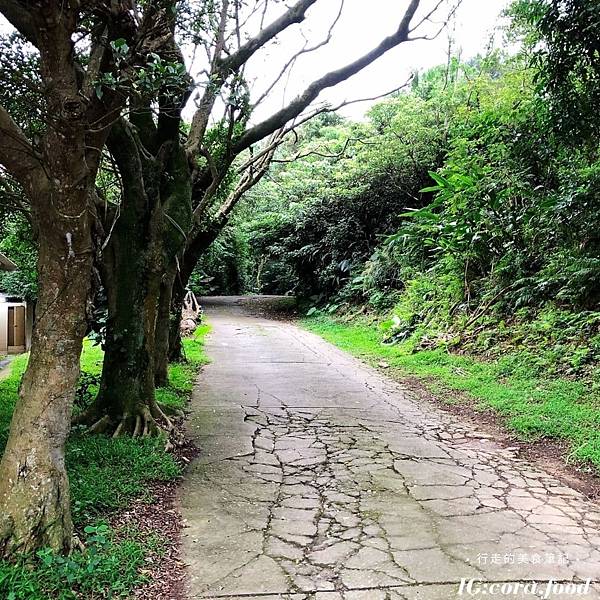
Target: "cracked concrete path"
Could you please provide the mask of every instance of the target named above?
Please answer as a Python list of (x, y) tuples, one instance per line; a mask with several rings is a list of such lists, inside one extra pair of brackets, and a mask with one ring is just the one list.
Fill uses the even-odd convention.
[[(213, 362), (204, 369), (193, 397), (189, 433), (202, 452), (185, 477), (181, 499), (184, 520), (183, 557), (188, 566), (189, 598), (223, 598), (231, 600), (440, 600), (480, 596), (520, 598), (544, 597), (548, 584), (538, 583), (538, 597), (522, 586), (530, 580), (564, 582), (550, 588), (548, 598), (600, 599), (600, 507), (467, 424), (427, 403), (413, 399), (406, 389), (310, 333), (290, 324), (252, 315), (233, 302), (223, 298), (206, 307), (213, 330), (206, 347)], [(568, 587), (565, 582), (592, 579), (590, 589)], [(462, 578), (482, 580), (468, 589)]]

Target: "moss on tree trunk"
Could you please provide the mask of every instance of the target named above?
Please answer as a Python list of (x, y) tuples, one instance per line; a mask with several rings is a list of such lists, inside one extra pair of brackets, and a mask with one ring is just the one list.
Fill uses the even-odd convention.
[(181, 325), (183, 308), (183, 304), (186, 292), (185, 287), (178, 278), (173, 285), (169, 321), (168, 359), (170, 362), (177, 362), (185, 360), (181, 335)]
[(185, 239), (185, 228), (191, 217), (190, 175), (184, 151), (175, 144), (156, 151), (160, 159), (140, 151), (138, 138), (132, 125), (122, 120), (114, 127), (109, 140), (109, 148), (118, 163), (123, 183), (123, 194), (119, 216), (112, 230), (102, 261), (102, 276), (108, 299), (108, 318), (104, 361), (99, 395), (93, 405), (77, 418), (76, 422), (88, 424), (92, 432), (120, 435), (156, 435), (162, 430), (172, 430), (172, 422), (155, 400), (155, 345), (161, 288), (165, 286), (166, 268), (181, 248)]
[(75, 422), (88, 424), (91, 432), (133, 436), (156, 435), (164, 428), (170, 430), (173, 425), (156, 402), (154, 382), (154, 341), (162, 272), (160, 237), (162, 222), (160, 208), (156, 207), (152, 212), (141, 217), (138, 213), (124, 209), (105, 252), (103, 268), (103, 278), (108, 300), (108, 314), (104, 357), (99, 394), (93, 405), (77, 418)]

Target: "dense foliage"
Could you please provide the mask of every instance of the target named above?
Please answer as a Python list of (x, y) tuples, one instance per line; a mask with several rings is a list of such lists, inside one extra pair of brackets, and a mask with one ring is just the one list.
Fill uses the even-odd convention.
[(8, 257), (17, 265), (18, 269), (14, 271), (0, 271), (0, 291), (11, 296), (21, 297), (30, 300), (34, 300), (37, 293), (37, 272), (36, 268), (37, 252), (37, 246), (31, 230), (30, 222), (21, 214), (12, 210), (7, 210), (5, 214), (0, 217), (0, 226), (2, 234), (0, 241), (0, 251)]
[(514, 29), (525, 34), (525, 41), (532, 54), (540, 100), (548, 106), (548, 127), (558, 133), (565, 139), (576, 145), (587, 139), (595, 146), (600, 129), (597, 113), (597, 107), (600, 100), (600, 38), (598, 34), (600, 26), (600, 2), (596, 0), (517, 0), (510, 9)]

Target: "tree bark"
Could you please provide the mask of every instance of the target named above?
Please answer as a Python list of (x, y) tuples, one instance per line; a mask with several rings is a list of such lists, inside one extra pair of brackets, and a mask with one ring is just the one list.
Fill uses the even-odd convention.
[(162, 421), (169, 429), (170, 423), (156, 402), (154, 390), (154, 360), (153, 356), (154, 338), (161, 278), (160, 265), (156, 259), (157, 253), (156, 241), (160, 227), (160, 218), (154, 213), (149, 222), (132, 222), (122, 214), (121, 219), (113, 232), (104, 260), (103, 269), (103, 280), (108, 300), (108, 314), (105, 350), (99, 395), (93, 405), (75, 420), (89, 424), (91, 432), (102, 433), (107, 432), (117, 435), (155, 435), (160, 432), (157, 421)]
[[(79, 373), (79, 360), (86, 327), (86, 305), (91, 285), (92, 243), (90, 219), (85, 190), (58, 185), (45, 199), (44, 210), (37, 211), (36, 220), (40, 227), (38, 268), (39, 276), (39, 294), (29, 362), (21, 384), (18, 402), (13, 415), (8, 441), (0, 465), (0, 555), (7, 556), (22, 552), (30, 552), (42, 547), (67, 552), (71, 549), (73, 530), (70, 512), (70, 497), (64, 457), (65, 442), (69, 431), (74, 392)], [(47, 223), (52, 223), (53, 227), (43, 227)]]
[(172, 290), (172, 296), (170, 309), (169, 324), (168, 353), (168, 360), (171, 362), (183, 362), (185, 359), (181, 335), (181, 325), (184, 299), (186, 292), (186, 288), (189, 277), (189, 275), (184, 282), (181, 275), (175, 279)]
[[(99, 394), (93, 405), (76, 418), (75, 422), (88, 424), (92, 432), (119, 435), (158, 435), (162, 429), (172, 430), (172, 422), (155, 400), (155, 341), (161, 289), (164, 285), (165, 265), (172, 261), (184, 242), (186, 225), (191, 219), (191, 199), (190, 174), (184, 150), (176, 143), (154, 146), (155, 157), (148, 152), (148, 144), (143, 149), (137, 135), (141, 128), (122, 120), (112, 130), (108, 146), (118, 165), (123, 185), (123, 194), (118, 218), (114, 225), (104, 253), (101, 272), (108, 299), (108, 314), (105, 353)], [(150, 141), (153, 132), (144, 132)]]
[(161, 282), (158, 312), (155, 335), (155, 354), (154, 358), (155, 366), (155, 385), (162, 388), (168, 384), (168, 364), (170, 360), (169, 349), (169, 342), (171, 322), (171, 311), (172, 291), (174, 282), (176, 275), (176, 269), (172, 266), (165, 274)]
[[(71, 520), (69, 488), (64, 455), (66, 439), (69, 431), (73, 398), (80, 368), (79, 363), (83, 337), (86, 330), (86, 308), (91, 286), (93, 254), (92, 225), (94, 218), (93, 185), (98, 153), (88, 154), (87, 116), (88, 105), (80, 93), (74, 57), (72, 36), (77, 27), (79, 13), (69, 5), (55, 6), (46, 2), (42, 8), (27, 11), (22, 5), (14, 17), (24, 14), (35, 29), (35, 40), (40, 52), (40, 73), (46, 88), (47, 128), (38, 151), (30, 146), (5, 113), (0, 112), (1, 127), (9, 126), (9, 136), (0, 135), (0, 160), (20, 182), (31, 203), (32, 220), (39, 242), (38, 269), (38, 300), (29, 362), (22, 380), (6, 446), (0, 465), (0, 556), (8, 556), (45, 547), (67, 552), (71, 549), (73, 529)], [(12, 165), (11, 157), (4, 154), (15, 144), (20, 148), (14, 157), (21, 165)], [(29, 156), (21, 162), (21, 154)]]
[(139, 154), (134, 128), (122, 120), (115, 126), (109, 138), (109, 147), (120, 169), (123, 187), (120, 210), (101, 260), (100, 270), (108, 301), (108, 317), (104, 359), (99, 394), (93, 405), (75, 418), (74, 422), (89, 424), (91, 432), (100, 433), (108, 432), (115, 435), (156, 435), (159, 431), (157, 420), (163, 420), (169, 428), (170, 423), (156, 403), (154, 391), (154, 335), (162, 270), (161, 240), (163, 219), (160, 203), (160, 171), (152, 157)]

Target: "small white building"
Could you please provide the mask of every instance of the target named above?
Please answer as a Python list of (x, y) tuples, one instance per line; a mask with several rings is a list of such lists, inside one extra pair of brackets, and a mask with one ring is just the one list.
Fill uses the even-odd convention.
[[(0, 354), (15, 354), (27, 351), (30, 347), (33, 322), (33, 305), (20, 298), (6, 295), (0, 292)], [(0, 252), (0, 270), (13, 271), (18, 268), (11, 260)]]

